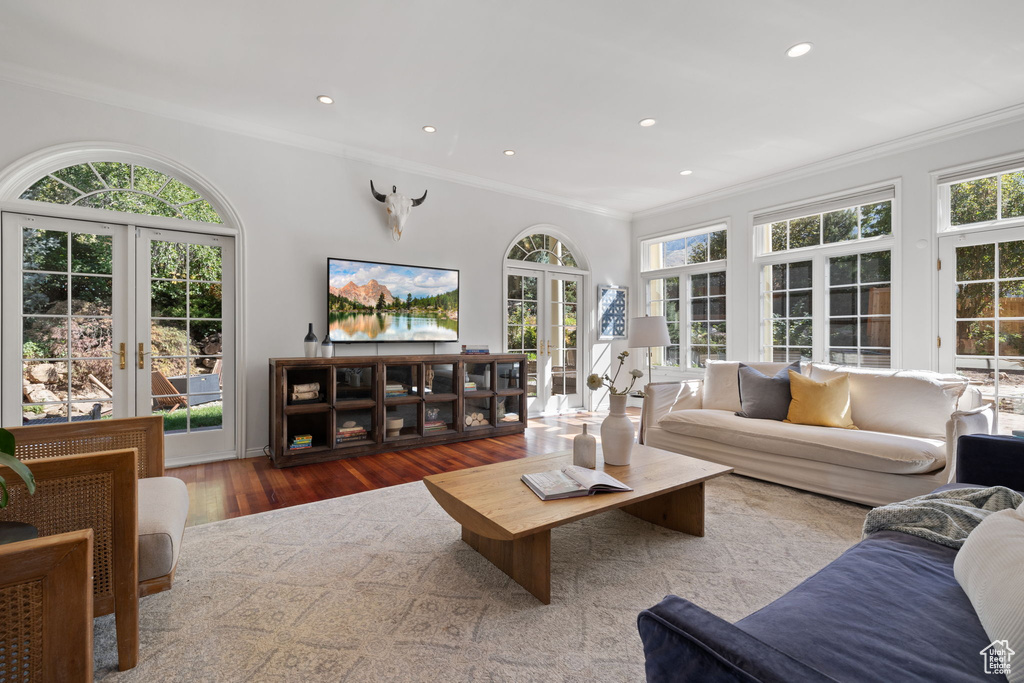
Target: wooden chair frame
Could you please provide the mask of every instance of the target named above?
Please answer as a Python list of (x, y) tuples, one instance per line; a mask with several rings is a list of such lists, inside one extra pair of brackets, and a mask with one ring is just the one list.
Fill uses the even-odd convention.
[[(34, 525), (43, 537), (88, 528), (93, 529), (93, 614), (99, 616), (115, 612), (119, 670), (127, 670), (137, 665), (139, 646), (137, 451), (132, 448), (101, 452), (34, 459), (29, 463), (38, 487), (34, 496), (29, 496), (24, 484), (6, 468), (0, 468), (9, 484), (10, 502), (7, 508), (0, 510), (0, 520), (27, 522)], [(33, 431), (51, 427), (29, 427)]]
[(70, 683), (92, 682), (93, 676), (93, 529), (84, 529), (0, 546), (0, 604), (4, 605), (1, 647), (5, 655), (2, 673), (23, 681), (27, 672), (33, 680), (62, 681)]
[(138, 478), (164, 476), (164, 449), (163, 416), (149, 416), (7, 428), (14, 435), (16, 444), (16, 457), (27, 462), (41, 458), (135, 447), (139, 452)]
[[(48, 457), (129, 447), (134, 447), (139, 451), (138, 478), (165, 476), (163, 416), (155, 415), (141, 417), (121, 418), (91, 422), (51, 424), (38, 426), (9, 428), (16, 441), (16, 457), (27, 462)], [(150, 579), (139, 583), (140, 598), (172, 588), (175, 571), (173, 568), (170, 574)]]

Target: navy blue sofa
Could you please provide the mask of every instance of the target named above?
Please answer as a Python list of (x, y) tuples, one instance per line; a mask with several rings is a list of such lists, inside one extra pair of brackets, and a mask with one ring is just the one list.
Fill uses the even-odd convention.
[[(652, 683), (669, 681), (793, 683), (803, 681), (904, 681), (1006, 681), (1002, 675), (985, 674), (981, 652), (990, 642), (966, 594), (953, 576), (955, 550), (911, 535), (889, 531), (872, 534), (778, 600), (733, 624), (675, 595), (640, 613), (638, 626), (645, 650), (647, 680)], [(938, 490), (966, 486), (1007, 486), (1024, 492), (1024, 442), (1016, 437), (964, 436), (958, 442), (957, 481)]]

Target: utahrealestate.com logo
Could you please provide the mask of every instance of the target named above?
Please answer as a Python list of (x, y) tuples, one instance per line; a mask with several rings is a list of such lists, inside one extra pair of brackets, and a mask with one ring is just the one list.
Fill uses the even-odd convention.
[(985, 674), (1001, 674), (1009, 677), (1011, 670), (1011, 659), (1016, 653), (1010, 648), (1007, 640), (996, 640), (979, 652), (984, 658), (984, 670)]

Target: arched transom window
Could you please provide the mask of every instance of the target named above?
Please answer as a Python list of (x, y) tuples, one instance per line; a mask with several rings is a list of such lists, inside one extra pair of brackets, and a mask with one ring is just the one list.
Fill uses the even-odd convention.
[(89, 207), (131, 213), (167, 217), (211, 223), (222, 223), (221, 218), (206, 199), (191, 187), (168, 174), (135, 164), (108, 161), (86, 163), (65, 167), (38, 180), (21, 194), (21, 199), (57, 204)]
[(580, 267), (576, 259), (567, 246), (555, 237), (539, 233), (526, 236), (519, 240), (509, 251), (506, 258), (511, 260), (550, 264), (576, 268)]

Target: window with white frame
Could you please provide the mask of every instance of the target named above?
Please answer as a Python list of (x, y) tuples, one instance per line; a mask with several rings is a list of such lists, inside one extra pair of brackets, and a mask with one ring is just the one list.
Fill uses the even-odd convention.
[(984, 225), (999, 226), (1012, 223), (1019, 224), (1024, 218), (1024, 163), (1017, 161), (945, 175), (938, 179), (941, 204), (940, 230), (953, 230)]
[(892, 342), (891, 326), (892, 250), (895, 244), (894, 210), (895, 186), (886, 186), (756, 215), (754, 225), (760, 240), (757, 262), (761, 284), (761, 359), (779, 362), (814, 359), (865, 367), (890, 367)]
[(207, 199), (190, 186), (167, 174), (136, 164), (107, 161), (95, 161), (65, 167), (40, 178), (22, 193), (21, 199), (64, 205), (78, 206), (220, 224), (222, 220)]
[(726, 359), (726, 282), (725, 261), (727, 253), (725, 224), (715, 225), (641, 241), (641, 248), (646, 310), (649, 315), (664, 315), (668, 322), (670, 346), (651, 349), (651, 363), (656, 366), (702, 368), (708, 359)]

